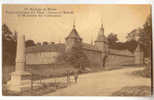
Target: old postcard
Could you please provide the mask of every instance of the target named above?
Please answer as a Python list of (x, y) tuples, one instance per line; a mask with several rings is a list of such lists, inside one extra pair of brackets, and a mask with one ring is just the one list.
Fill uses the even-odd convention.
[(114, 4), (94, 4), (89, 5), (87, 4), (73, 4), (67, 5), (61, 4), (47, 4), (49, 5), (41, 4), (37, 5), (23, 4), (3, 4), (2, 8), (2, 70), (3, 74), (2, 83), (3, 88), (2, 92), (4, 96), (150, 96), (152, 92), (152, 24), (151, 5), (146, 4), (142, 5), (136, 4), (132, 5), (120, 4), (122, 5)]

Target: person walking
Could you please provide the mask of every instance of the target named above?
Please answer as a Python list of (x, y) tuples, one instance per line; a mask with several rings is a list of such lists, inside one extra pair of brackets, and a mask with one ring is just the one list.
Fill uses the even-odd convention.
[(67, 73), (67, 85), (70, 85), (70, 74), (68, 70)]
[(78, 72), (75, 72), (74, 75), (74, 79), (76, 84), (78, 81)]

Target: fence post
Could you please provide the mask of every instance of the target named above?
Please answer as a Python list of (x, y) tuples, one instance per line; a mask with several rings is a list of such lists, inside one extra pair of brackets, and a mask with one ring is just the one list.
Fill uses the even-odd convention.
[[(56, 77), (56, 73), (55, 76), (55, 90), (57, 87)], [(54, 70), (55, 72), (56, 65), (55, 63), (54, 66)]]
[(42, 83), (42, 75), (40, 75), (40, 86)]
[(31, 96), (33, 93), (33, 78), (32, 67), (31, 68)]

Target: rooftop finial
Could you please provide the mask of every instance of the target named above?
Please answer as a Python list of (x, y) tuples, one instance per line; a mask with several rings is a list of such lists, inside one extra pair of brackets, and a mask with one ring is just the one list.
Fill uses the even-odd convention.
[(73, 27), (75, 30), (75, 19), (73, 22)]
[(101, 17), (101, 27), (103, 30), (103, 21)]
[(101, 28), (103, 28), (103, 22), (101, 25)]

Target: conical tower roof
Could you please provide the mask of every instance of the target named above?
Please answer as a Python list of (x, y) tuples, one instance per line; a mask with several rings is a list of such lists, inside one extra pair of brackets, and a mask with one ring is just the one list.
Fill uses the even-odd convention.
[(73, 28), (69, 35), (65, 38), (67, 39), (72, 38), (78, 39), (82, 40), (81, 39), (75, 27), (75, 25), (73, 25)]
[(101, 24), (101, 27), (97, 37), (96, 41), (103, 42), (108, 42), (106, 36), (105, 38), (104, 31), (103, 24)]

